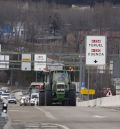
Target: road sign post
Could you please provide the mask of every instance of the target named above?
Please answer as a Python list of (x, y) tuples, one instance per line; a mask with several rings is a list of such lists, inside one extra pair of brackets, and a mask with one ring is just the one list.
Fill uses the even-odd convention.
[(87, 65), (91, 66), (90, 65), (94, 66), (101, 65), (105, 65), (106, 61), (106, 37), (104, 36), (87, 36), (86, 39), (86, 65)]
[[(90, 86), (90, 73), (89, 72), (90, 72), (88, 67), (88, 90), (90, 89), (89, 84)], [(90, 97), (88, 93), (88, 101)]]
[(35, 54), (34, 57), (34, 71), (44, 71), (45, 67), (46, 69), (46, 64), (47, 58), (46, 54)]
[[(89, 91), (89, 86), (90, 76), (89, 78), (90, 74), (90, 66), (92, 66), (105, 65), (106, 63), (106, 37), (104, 36), (86, 36), (86, 64), (88, 67), (88, 89)], [(88, 95), (88, 101), (89, 99), (89, 93)]]
[(22, 59), (21, 70), (24, 71), (31, 71), (31, 54), (22, 54)]

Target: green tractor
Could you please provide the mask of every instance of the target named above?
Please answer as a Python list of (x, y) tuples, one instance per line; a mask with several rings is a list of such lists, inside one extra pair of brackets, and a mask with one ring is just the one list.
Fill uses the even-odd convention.
[(53, 103), (57, 103), (68, 106), (76, 106), (76, 89), (75, 84), (72, 84), (71, 80), (70, 82), (70, 77), (68, 73), (69, 72), (62, 71), (58, 71), (56, 72), (51, 72), (49, 76), (50, 77), (49, 80), (50, 81), (47, 85), (46, 83), (45, 90), (45, 101), (46, 105), (52, 105)]

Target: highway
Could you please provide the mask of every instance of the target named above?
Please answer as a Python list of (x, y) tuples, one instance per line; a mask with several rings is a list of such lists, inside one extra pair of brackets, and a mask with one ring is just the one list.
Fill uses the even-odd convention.
[(9, 118), (11, 122), (13, 128), (11, 129), (119, 129), (120, 127), (120, 111), (118, 107), (118, 109), (110, 108), (111, 109), (107, 108), (87, 107), (83, 107), (57, 106), (48, 106), (50, 107), (44, 106), (22, 106), (11, 104), (10, 104), (8, 108), (8, 112)]

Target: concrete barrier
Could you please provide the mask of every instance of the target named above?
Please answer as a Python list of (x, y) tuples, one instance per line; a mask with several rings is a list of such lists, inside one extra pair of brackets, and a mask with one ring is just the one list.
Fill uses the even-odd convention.
[(99, 98), (92, 100), (80, 102), (77, 102), (77, 106), (84, 106), (89, 107), (93, 107), (97, 106), (98, 107), (102, 106), (103, 107), (116, 106), (120, 106), (120, 95), (115, 95), (117, 96), (113, 96), (107, 97)]

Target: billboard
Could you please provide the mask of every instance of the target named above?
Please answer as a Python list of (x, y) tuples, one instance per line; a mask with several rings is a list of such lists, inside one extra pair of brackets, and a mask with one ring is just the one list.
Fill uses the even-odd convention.
[(104, 36), (87, 36), (86, 39), (86, 65), (90, 65), (94, 66), (101, 65), (105, 65), (106, 63), (106, 37)]
[(0, 69), (4, 69), (8, 70), (9, 68), (9, 55), (0, 55)]
[(22, 54), (21, 70), (23, 71), (31, 71), (31, 54)]
[(34, 57), (34, 71), (44, 71), (45, 68), (46, 70), (46, 64), (47, 58), (46, 54), (35, 54)]

